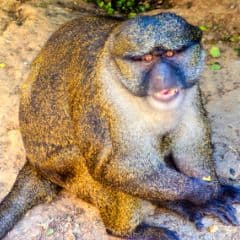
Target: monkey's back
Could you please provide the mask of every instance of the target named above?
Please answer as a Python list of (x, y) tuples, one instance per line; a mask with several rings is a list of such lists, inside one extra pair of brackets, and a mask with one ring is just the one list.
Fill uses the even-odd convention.
[[(113, 231), (120, 234), (130, 231), (139, 222), (134, 213), (142, 204), (141, 200), (124, 193), (105, 186), (95, 180), (91, 174), (97, 162), (95, 157), (108, 139), (106, 112), (102, 111), (101, 94), (95, 73), (98, 55), (108, 35), (119, 22), (111, 19), (93, 17), (89, 19), (77, 19), (67, 24), (54, 33), (35, 60), (29, 77), (22, 87), (22, 92), (20, 104), (20, 125), (28, 162), (47, 179), (56, 184), (73, 192), (85, 200), (92, 203), (99, 208), (103, 220), (106, 226)], [(124, 218), (128, 224), (121, 224)], [(117, 206), (127, 206), (123, 210)], [(91, 160), (95, 158), (95, 163)]]
[(72, 119), (73, 109), (73, 105), (76, 94), (82, 96), (78, 105), (85, 104), (87, 100), (95, 90), (96, 83), (94, 83), (94, 67), (96, 63), (96, 58), (106, 39), (113, 28), (120, 22), (111, 18), (97, 17), (82, 17), (66, 24), (53, 34), (33, 63), (31, 72), (29, 77), (22, 87), (22, 91), (20, 105), (20, 125), (28, 159), (32, 162), (44, 160), (49, 155), (63, 147), (73, 145), (76, 140), (74, 136), (74, 128)]

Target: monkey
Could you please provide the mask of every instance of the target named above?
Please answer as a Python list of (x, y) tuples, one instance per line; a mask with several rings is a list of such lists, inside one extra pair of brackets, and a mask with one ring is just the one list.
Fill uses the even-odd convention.
[(219, 181), (212, 156), (211, 133), (209, 122), (203, 105), (199, 81), (204, 61), (204, 51), (201, 44), (201, 30), (174, 13), (167, 12), (154, 15), (144, 15), (124, 21), (117, 19), (97, 16), (81, 17), (67, 23), (52, 35), (32, 64), (31, 73), (21, 88), (19, 117), (21, 133), (26, 151), (26, 163), (20, 171), (12, 189), (0, 204), (0, 240), (29, 209), (38, 204), (51, 200), (64, 188), (78, 197), (94, 205), (99, 211), (108, 233), (128, 239), (179, 239), (177, 233), (166, 228), (146, 225), (144, 219), (159, 207), (165, 207), (192, 221), (200, 230), (203, 226), (202, 219), (206, 214), (212, 214), (226, 224), (239, 225), (232, 203), (240, 203), (240, 188), (223, 184)]

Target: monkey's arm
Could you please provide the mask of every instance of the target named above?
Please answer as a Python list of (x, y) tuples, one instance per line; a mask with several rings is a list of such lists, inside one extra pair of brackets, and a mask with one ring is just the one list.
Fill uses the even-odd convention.
[[(202, 105), (198, 106), (194, 106), (189, 109), (177, 130), (170, 136), (172, 143), (172, 152), (175, 164), (179, 171), (186, 175), (210, 181), (213, 180), (217, 181), (217, 177), (215, 169), (215, 165), (212, 156), (211, 136), (211, 132), (208, 120), (204, 109)], [(200, 105), (200, 98), (198, 101)]]
[(181, 126), (178, 131), (173, 134), (172, 141), (172, 151), (175, 163), (179, 171), (184, 174), (191, 177), (197, 178), (208, 181), (212, 181), (219, 185), (219, 195), (221, 199), (229, 203), (236, 203), (240, 202), (240, 192), (239, 188), (226, 185), (222, 185), (218, 180), (216, 173), (214, 160), (212, 158), (212, 151), (210, 131), (209, 123), (204, 109), (201, 104), (201, 100), (198, 101), (200, 105), (195, 108), (191, 108), (191, 112), (186, 113), (187, 120), (182, 121)]
[(219, 193), (217, 198), (210, 200), (205, 204), (200, 206), (197, 206), (189, 202), (183, 201), (169, 201), (162, 204), (165, 207), (176, 212), (194, 222), (199, 230), (203, 228), (202, 219), (204, 215), (212, 215), (218, 217), (223, 223), (228, 224), (238, 225), (239, 223), (235, 215), (235, 210), (232, 206), (232, 203), (237, 202), (239, 203), (240, 197), (240, 189), (232, 186), (220, 185), (217, 178), (214, 162), (212, 158), (212, 149), (209, 123), (202, 105), (200, 107), (200, 112), (191, 112), (187, 114), (187, 118), (182, 123), (178, 131), (173, 134), (172, 143), (172, 151), (175, 163), (179, 171), (189, 176), (215, 182), (219, 185)]
[(203, 203), (215, 196), (218, 191), (215, 184), (206, 182), (199, 179), (189, 177), (165, 166), (161, 160), (150, 156), (145, 155), (145, 157), (140, 159), (139, 155), (131, 158), (126, 157), (123, 159), (117, 158), (113, 158), (105, 163), (102, 164), (95, 173), (94, 176), (97, 180), (105, 184), (122, 191), (141, 198), (155, 201), (185, 199), (198, 204)]

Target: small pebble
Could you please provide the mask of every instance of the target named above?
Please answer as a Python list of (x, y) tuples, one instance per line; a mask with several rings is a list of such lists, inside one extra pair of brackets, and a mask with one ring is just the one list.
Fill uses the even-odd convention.
[(7, 67), (6, 66), (6, 64), (4, 63), (0, 63), (0, 69)]
[(214, 232), (218, 231), (218, 226), (217, 225), (213, 225), (209, 227), (208, 228), (208, 232), (212, 233), (216, 233)]

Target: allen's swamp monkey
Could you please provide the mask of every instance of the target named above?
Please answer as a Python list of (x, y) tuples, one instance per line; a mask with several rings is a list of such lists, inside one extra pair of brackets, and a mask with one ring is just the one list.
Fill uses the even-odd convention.
[[(219, 184), (211, 154), (210, 128), (202, 103), (198, 81), (204, 60), (204, 54), (200, 43), (201, 31), (173, 13), (162, 13), (154, 16), (139, 16), (134, 19), (123, 21), (112, 18), (92, 16), (79, 18), (66, 24), (53, 34), (33, 63), (31, 74), (22, 87), (20, 110), (20, 125), (26, 152), (27, 160), (12, 189), (0, 204), (0, 239), (4, 236), (23, 215), (33, 206), (54, 197), (62, 188), (66, 189), (98, 208), (107, 230), (113, 234), (128, 239), (179, 239), (176, 233), (165, 228), (144, 225), (144, 218), (153, 212), (154, 207), (161, 206), (172, 210), (194, 222), (199, 229), (203, 228), (202, 217), (207, 214), (212, 214), (227, 224), (239, 225), (232, 204), (240, 202), (240, 188)], [(213, 181), (203, 181), (209, 178)]]

